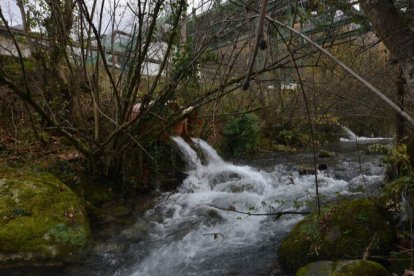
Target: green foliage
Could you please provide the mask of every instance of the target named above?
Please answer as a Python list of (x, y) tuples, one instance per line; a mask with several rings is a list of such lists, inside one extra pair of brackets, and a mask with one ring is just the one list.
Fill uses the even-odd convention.
[[(285, 124), (275, 137), (275, 142), (289, 146), (296, 146), (301, 147), (305, 146), (310, 145), (311, 141), (311, 131), (308, 125), (300, 124)], [(338, 126), (331, 124), (320, 124), (315, 126), (315, 139), (321, 143), (330, 142), (334, 142), (339, 141), (340, 133)]]
[(83, 247), (87, 244), (88, 240), (88, 235), (84, 228), (74, 229), (66, 224), (62, 223), (58, 223), (60, 224), (57, 224), (49, 230), (48, 234), (58, 243), (72, 246)]
[(276, 138), (276, 141), (281, 143), (285, 145), (290, 145), (294, 144), (294, 142), (295, 134), (290, 130), (281, 130)]
[(414, 180), (412, 176), (404, 176), (386, 183), (383, 190), (384, 192), (384, 198), (385, 204), (390, 211), (394, 213), (395, 217), (400, 221), (404, 221), (412, 216), (413, 208), (412, 203), (413, 205), (414, 185)]
[(384, 188), (384, 192), (387, 198), (399, 198), (401, 194), (401, 192), (405, 191), (406, 192), (414, 192), (414, 180), (412, 176), (404, 176), (387, 183), (386, 183)]
[(407, 152), (407, 145), (403, 144), (397, 144), (388, 154), (384, 159), (384, 161), (387, 165), (386, 174), (387, 179), (391, 180), (398, 178), (402, 176), (409, 175), (412, 171), (409, 154)]
[(368, 146), (367, 151), (368, 154), (383, 154), (385, 155), (389, 153), (390, 151), (390, 149), (388, 145), (384, 144), (373, 144)]
[(336, 261), (338, 262), (324, 261), (314, 262), (302, 267), (296, 272), (296, 276), (312, 276), (316, 275), (335, 276), (350, 276), (354, 275), (375, 276), (385, 276), (389, 275), (386, 269), (380, 264), (371, 261), (365, 260), (349, 260), (345, 261)]
[(242, 156), (252, 154), (258, 145), (259, 139), (258, 119), (255, 115), (251, 114), (244, 114), (234, 120), (228, 122), (225, 126), (223, 130), (223, 134), (224, 140), (223, 144), (224, 148), (223, 151), (233, 156)]

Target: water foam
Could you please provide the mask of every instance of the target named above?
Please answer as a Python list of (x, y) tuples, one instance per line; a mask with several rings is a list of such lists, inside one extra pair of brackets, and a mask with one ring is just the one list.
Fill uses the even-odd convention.
[[(277, 243), (301, 217), (296, 215), (282, 217), (274, 222), (274, 217), (264, 216), (244, 215), (230, 210), (249, 212), (253, 214), (306, 209), (306, 203), (314, 205), (314, 175), (301, 175), (295, 170), (289, 169), (283, 165), (276, 165), (272, 171), (263, 171), (247, 166), (240, 166), (224, 161), (210, 145), (201, 139), (193, 139), (194, 144), (200, 148), (206, 161), (203, 165), (195, 151), (180, 136), (173, 139), (182, 152), (188, 166), (188, 176), (176, 193), (166, 195), (156, 207), (147, 213), (147, 217), (154, 218), (149, 247), (151, 248), (146, 257), (128, 273), (132, 275), (219, 275), (234, 273), (239, 275), (268, 274), (272, 271), (270, 264), (276, 259)], [(319, 191), (328, 200), (339, 195), (348, 195), (352, 193), (348, 191), (349, 182), (319, 172)], [(353, 185), (361, 181), (357, 178), (353, 178)]]

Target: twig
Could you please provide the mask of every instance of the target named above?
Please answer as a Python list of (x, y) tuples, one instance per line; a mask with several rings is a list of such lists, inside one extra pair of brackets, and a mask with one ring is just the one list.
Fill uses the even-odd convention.
[(316, 154), (315, 133), (315, 129), (312, 120), (308, 100), (305, 91), (304, 87), (297, 63), (293, 53), (290, 48), (290, 44), (288, 44), (281, 33), (276, 26), (277, 31), (281, 37), (286, 47), (294, 65), (295, 71), (298, 78), (301, 93), (303, 97), (305, 105), (308, 122), (309, 126), (311, 130), (312, 152), (313, 156), (314, 174), (315, 183), (316, 203), (318, 218), (319, 219), (321, 215), (321, 209), (319, 189), (318, 182), (317, 159)]
[(285, 211), (269, 213), (255, 213), (240, 211), (233, 209), (223, 208), (209, 204), (204, 204), (206, 205), (220, 210), (237, 213), (252, 216), (275, 216), (278, 218), (279, 218), (283, 215), (306, 215), (311, 213), (308, 211)]
[(368, 256), (369, 258), (369, 253), (371, 249), (373, 246), (375, 240), (377, 236), (377, 232), (376, 234), (375, 232), (370, 242), (366, 248), (363, 255), (362, 260), (367, 260)]

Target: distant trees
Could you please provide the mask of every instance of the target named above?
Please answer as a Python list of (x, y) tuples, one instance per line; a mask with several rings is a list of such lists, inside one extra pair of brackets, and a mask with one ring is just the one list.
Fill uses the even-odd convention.
[[(109, 46), (105, 37), (115, 32), (121, 18), (117, 17), (118, 1), (103, 1), (66, 0), (54, 1), (44, 0), (35, 2), (29, 1), (17, 1), (23, 18), (25, 41), (18, 39), (6, 20), (4, 13), (0, 9), (0, 21), (4, 24), (18, 54), (12, 57), (17, 69), (16, 75), (5, 67), (0, 67), (0, 83), (3, 90), (13, 91), (28, 107), (27, 113), (35, 133), (44, 131), (63, 136), (85, 156), (97, 173), (126, 176), (139, 169), (144, 160), (154, 160), (154, 156), (149, 150), (153, 142), (168, 133), (177, 121), (182, 120), (186, 115), (184, 110), (191, 105), (197, 108), (216, 101), (239, 88), (246, 74), (242, 65), (251, 43), (244, 29), (255, 26), (250, 14), (242, 13), (243, 7), (237, 7), (223, 18), (211, 22), (195, 13), (187, 14), (188, 3), (184, 0), (166, 2), (162, 0), (133, 2), (128, 4), (127, 8), (131, 15), (131, 25), (121, 53), (115, 46), (115, 37), (111, 37)], [(273, 70), (287, 63), (286, 58), (278, 57), (253, 71), (252, 76)], [(130, 121), (130, 113), (137, 102), (141, 103), (139, 115)], [(223, 42), (228, 44), (227, 50), (218, 54), (212, 47)], [(23, 57), (21, 49), (22, 42), (29, 45), (31, 57)], [(186, 38), (182, 35), (186, 24), (191, 34)], [(124, 63), (116, 63), (115, 56), (122, 57)], [(210, 67), (214, 70), (207, 73), (201, 69)], [(109, 4), (111, 13), (104, 15)], [(148, 74), (146, 68), (151, 66), (152, 73)], [(204, 20), (202, 25), (196, 20)], [(171, 100), (176, 102), (174, 109)], [(43, 136), (37, 135), (41, 141)]]
[[(15, 74), (4, 67), (0, 67), (0, 84), (19, 97), (30, 108), (28, 113), (34, 132), (46, 131), (64, 136), (86, 157), (97, 171), (121, 176), (130, 168), (137, 167), (143, 159), (152, 160), (151, 143), (169, 131), (175, 123), (185, 117), (185, 110), (190, 106), (202, 109), (206, 121), (216, 123), (218, 115), (262, 108), (262, 116), (269, 126), (303, 120), (303, 100), (298, 85), (301, 81), (306, 95), (310, 101), (310, 114), (315, 122), (335, 115), (335, 107), (343, 100), (330, 92), (337, 87), (321, 86), (322, 72), (326, 72), (341, 85), (344, 77), (337, 73), (335, 66), (326, 62), (317, 50), (305, 44), (302, 39), (266, 20), (258, 37), (267, 43), (250, 64), (255, 43), (254, 39), (260, 7), (256, 2), (240, 3), (225, 3), (220, 6), (207, 2), (198, 3), (205, 13), (201, 13), (196, 6), (191, 12), (185, 0), (168, 2), (161, 0), (131, 2), (122, 8), (118, 1), (101, 0), (87, 1), (82, 0), (36, 1), (42, 5), (36, 7), (31, 0), (17, 2), (22, 16), (26, 41), (32, 55), (26, 59), (21, 53), (13, 57), (19, 73)], [(412, 35), (410, 14), (412, 10), (412, 2), (404, 13), (383, 3), (371, 8), (376, 2), (364, 1), (360, 4), (369, 11), (366, 15), (400, 65), (411, 88), (412, 53), (414, 47), (409, 47)], [(328, 8), (319, 12), (327, 22), (322, 26), (316, 18), (312, 23), (317, 31), (312, 35), (321, 45), (335, 49), (347, 47), (335, 46), (344, 42), (336, 38), (344, 29), (336, 21), (336, 9)], [(313, 18), (312, 9), (291, 3), (288, 8), (273, 2), (268, 5), (268, 15), (281, 20), (298, 29), (304, 28), (304, 20)], [(408, 34), (403, 42), (385, 22), (377, 22), (373, 12), (378, 9), (384, 19), (397, 15), (399, 19), (394, 27)], [(129, 28), (123, 32), (122, 49), (116, 46), (118, 39), (114, 34), (121, 22), (125, 20), (125, 12), (131, 14), (128, 18)], [(347, 3), (340, 3), (336, 6), (367, 24), (364, 16)], [(0, 23), (5, 25), (15, 47), (19, 49), (22, 41), (18, 40), (0, 9)], [(131, 120), (133, 105), (141, 102), (139, 115)], [(247, 76), (251, 85), (248, 91), (242, 91), (241, 87)], [(176, 107), (171, 109), (171, 101), (176, 101)]]

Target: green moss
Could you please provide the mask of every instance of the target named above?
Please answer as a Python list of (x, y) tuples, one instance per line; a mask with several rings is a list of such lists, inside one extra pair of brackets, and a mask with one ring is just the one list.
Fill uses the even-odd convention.
[(333, 270), (333, 262), (329, 261), (320, 261), (318, 262), (314, 262), (307, 265), (303, 267), (299, 268), (295, 275), (298, 276), (312, 276), (316, 275), (321, 276), (330, 276)]
[(322, 261), (311, 263), (301, 268), (296, 272), (296, 276), (357, 276), (363, 275), (366, 276), (385, 276), (389, 275), (388, 271), (381, 265), (377, 263), (371, 261), (365, 260), (351, 260), (349, 261), (339, 261), (335, 262), (327, 261)]
[(53, 239), (60, 244), (64, 244), (74, 246), (84, 247), (86, 245), (88, 241), (87, 237), (87, 233), (85, 233), (85, 229), (82, 229), (76, 230), (66, 224), (62, 223), (58, 223), (48, 231), (48, 233)]
[(87, 247), (90, 234), (89, 224), (86, 217), (84, 208), (82, 203), (74, 192), (52, 175), (45, 173), (36, 173), (26, 170), (0, 167), (0, 263), (14, 264), (27, 263), (52, 263), (71, 260), (75, 258)]
[(324, 150), (321, 150), (319, 153), (319, 157), (322, 158), (332, 158), (336, 156), (337, 155), (333, 152), (328, 151)]
[(388, 276), (389, 274), (387, 270), (380, 264), (371, 261), (365, 260), (357, 260), (353, 261), (342, 261), (335, 264), (335, 268), (331, 276), (357, 276), (361, 275), (368, 276)]
[(360, 258), (369, 247), (369, 254), (385, 256), (388, 253), (395, 238), (395, 230), (385, 217), (387, 216), (383, 210), (376, 205), (373, 201), (364, 199), (352, 201), (344, 201), (323, 207), (322, 215), (318, 222), (316, 214), (310, 215), (302, 221), (297, 224), (292, 231), (282, 242), (279, 248), (279, 259), (281, 263), (289, 269), (294, 270), (305, 264), (322, 259), (327, 260), (334, 260), (346, 258)]

